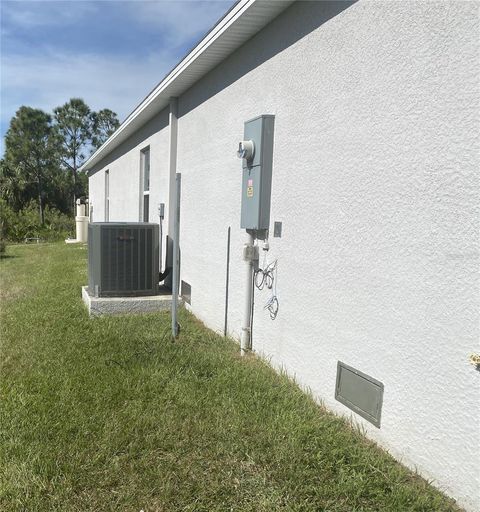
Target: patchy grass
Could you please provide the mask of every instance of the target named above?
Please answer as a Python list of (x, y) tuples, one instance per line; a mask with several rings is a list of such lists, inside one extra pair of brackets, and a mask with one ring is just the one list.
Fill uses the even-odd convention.
[(2, 287), (27, 291), (13, 297), (7, 290), (2, 306), (1, 338), (0, 509), (6, 511), (257, 511), (457, 511), (455, 504), (350, 428), (344, 421), (324, 411), (292, 383), (255, 358), (238, 358), (238, 345), (212, 333), (184, 311), (181, 316), (182, 334), (176, 343), (169, 338), (169, 315), (159, 314), (89, 319), (80, 299), (80, 285), (86, 282), (85, 246), (43, 245), (9, 247), (10, 258), (1, 261)]

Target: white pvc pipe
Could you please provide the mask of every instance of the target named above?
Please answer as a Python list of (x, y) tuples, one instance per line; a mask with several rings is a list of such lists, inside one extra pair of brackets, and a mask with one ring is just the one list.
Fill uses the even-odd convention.
[(163, 250), (163, 229), (162, 225), (163, 221), (163, 217), (159, 215), (159, 273), (162, 273)]
[(87, 242), (88, 236), (88, 227), (89, 217), (85, 216), (75, 216), (76, 228), (76, 242), (83, 243)]
[(244, 356), (251, 350), (251, 326), (252, 304), (252, 284), (254, 268), (254, 260), (250, 257), (246, 258), (246, 254), (251, 256), (253, 250), (254, 236), (247, 232), (247, 240), (244, 246), (245, 274), (245, 298), (241, 338), (241, 355)]
[(76, 225), (76, 242), (83, 243), (87, 242), (88, 230), (88, 225), (89, 219), (87, 215), (86, 206), (85, 204), (81, 203), (77, 199), (76, 210), (76, 215), (75, 219)]
[(82, 217), (87, 215), (86, 209), (86, 205), (83, 203), (78, 203), (77, 201), (76, 210), (76, 216), (82, 216)]

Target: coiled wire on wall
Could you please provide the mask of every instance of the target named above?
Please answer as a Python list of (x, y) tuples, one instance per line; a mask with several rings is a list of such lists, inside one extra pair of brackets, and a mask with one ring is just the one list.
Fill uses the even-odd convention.
[(267, 289), (271, 291), (271, 296), (264, 306), (264, 309), (268, 311), (271, 319), (275, 321), (279, 308), (279, 304), (276, 287), (277, 281), (277, 276), (278, 260), (276, 259), (272, 262), (267, 264), (266, 252), (265, 250), (263, 261), (263, 268), (258, 268), (254, 273), (254, 287), (260, 290)]
[(254, 283), (256, 288), (260, 290), (266, 288), (271, 291), (271, 296), (264, 306), (264, 309), (268, 311), (271, 319), (275, 321), (279, 308), (279, 304), (276, 287), (277, 277), (277, 270), (278, 260), (274, 260), (274, 261), (255, 271), (254, 276)]
[(279, 310), (279, 303), (277, 295), (277, 278), (278, 260), (276, 259), (272, 262), (267, 264), (266, 257), (266, 253), (263, 262), (263, 268), (259, 268), (253, 272), (251, 287), (252, 285), (252, 300), (250, 320), (250, 343), (253, 343), (253, 323), (255, 299), (255, 287), (259, 290), (267, 289), (271, 291), (271, 296), (265, 304), (263, 309), (268, 311), (271, 320), (275, 320)]

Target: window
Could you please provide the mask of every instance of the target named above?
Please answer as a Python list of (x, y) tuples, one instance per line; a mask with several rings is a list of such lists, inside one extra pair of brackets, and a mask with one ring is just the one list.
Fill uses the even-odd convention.
[(106, 170), (105, 173), (105, 222), (109, 222), (109, 170)]
[(149, 199), (150, 177), (150, 149), (149, 147), (141, 151), (141, 162), (140, 183), (141, 187), (140, 194), (140, 220), (145, 222), (149, 222)]

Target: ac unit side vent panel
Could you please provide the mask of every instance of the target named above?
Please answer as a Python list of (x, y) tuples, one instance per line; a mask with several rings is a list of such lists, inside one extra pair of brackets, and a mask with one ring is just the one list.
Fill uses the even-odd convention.
[(380, 426), (384, 387), (383, 383), (360, 371), (339, 361), (337, 365), (337, 372), (335, 394), (335, 399), (379, 428)]

